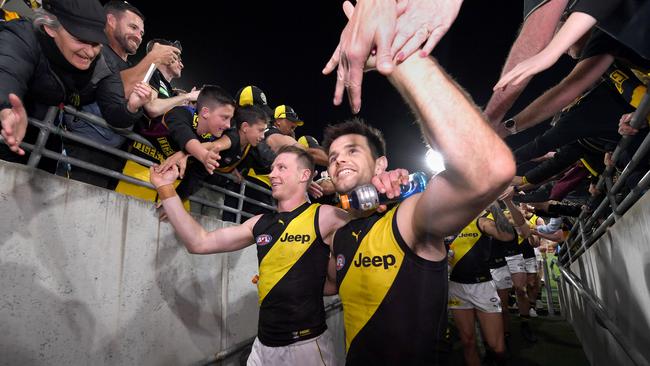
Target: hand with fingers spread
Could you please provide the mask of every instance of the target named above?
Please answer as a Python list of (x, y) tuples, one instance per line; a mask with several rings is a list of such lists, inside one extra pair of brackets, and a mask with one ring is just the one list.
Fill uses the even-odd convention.
[(501, 77), (501, 78), (494, 87), (493, 90), (499, 90), (504, 89), (509, 85), (518, 85), (532, 77), (538, 73), (547, 69), (556, 63), (560, 55), (556, 56), (543, 49), (540, 53), (520, 63), (507, 73)]
[(207, 172), (212, 175), (214, 171), (219, 165), (218, 160), (220, 160), (220, 156), (218, 152), (213, 150), (205, 150), (205, 153), (201, 155), (198, 159), (204, 166)]
[(570, 47), (578, 42), (596, 23), (596, 19), (588, 14), (580, 12), (573, 12), (555, 35), (549, 44), (540, 52), (534, 56), (520, 63), (507, 73), (503, 75), (493, 89), (496, 90), (504, 89), (509, 85), (518, 85), (538, 73), (547, 69), (556, 63), (560, 56), (566, 52)]
[(0, 121), (2, 128), (1, 134), (11, 151), (19, 155), (23, 155), (26, 153), (19, 146), (25, 135), (27, 127), (27, 114), (20, 98), (14, 94), (9, 94), (9, 101), (12, 107), (0, 110)]
[(138, 82), (134, 87), (132, 92), (128, 98), (127, 108), (131, 113), (135, 113), (142, 107), (146, 104), (153, 100), (156, 94), (152, 88), (147, 83), (143, 82)]
[[(401, 186), (409, 183), (409, 172), (404, 169), (394, 169), (396, 170), (387, 171), (373, 177), (371, 182), (380, 194), (385, 194), (388, 199), (392, 199), (401, 195)], [(378, 212), (382, 212), (386, 211), (387, 207), (386, 205), (380, 205), (377, 209)]]
[[(421, 56), (428, 55), (453, 23), (459, 11), (462, 0), (400, 0), (396, 1), (382, 0), (373, 2), (366, 0), (359, 0), (356, 8), (348, 1), (344, 2), (343, 9), (349, 21), (342, 33), (339, 44), (322, 72), (327, 75), (337, 68), (337, 80), (335, 89), (334, 104), (339, 106), (346, 90), (353, 113), (358, 113), (361, 106), (361, 87), (364, 70), (376, 68), (381, 73), (387, 75), (393, 71), (396, 62), (401, 62), (422, 47)], [(372, 61), (372, 66), (367, 61), (374, 55), (377, 59)]]
[(182, 180), (186, 169), (188, 156), (184, 151), (178, 151), (171, 156), (166, 159), (160, 166), (156, 167), (156, 172), (162, 173), (175, 166), (177, 166), (179, 170), (179, 176)]
[(455, 20), (458, 14), (463, 1), (459, 0), (398, 0), (398, 11), (402, 14), (398, 17), (395, 29), (396, 31), (391, 48), (391, 54), (396, 62), (401, 62), (420, 49), (420, 56), (424, 57), (429, 55), (440, 40), (447, 32)]
[(157, 170), (158, 166), (154, 166), (150, 168), (150, 182), (157, 188), (167, 185), (173, 184), (177, 180), (179, 176), (179, 171), (177, 167), (173, 166), (169, 169), (163, 172), (163, 171), (160, 172)]
[(334, 105), (340, 105), (346, 88), (351, 107), (354, 113), (358, 113), (361, 105), (361, 85), (363, 77), (363, 73), (366, 68), (366, 62), (374, 48), (376, 48), (377, 64), (378, 70), (383, 73), (390, 73), (394, 67), (390, 51), (397, 15), (397, 5), (395, 0), (380, 0), (376, 1), (360, 0), (355, 8), (348, 0), (343, 5), (343, 9), (349, 20), (341, 35), (339, 44), (331, 58), (323, 70), (323, 74), (328, 74), (337, 69), (337, 77), (334, 100)]

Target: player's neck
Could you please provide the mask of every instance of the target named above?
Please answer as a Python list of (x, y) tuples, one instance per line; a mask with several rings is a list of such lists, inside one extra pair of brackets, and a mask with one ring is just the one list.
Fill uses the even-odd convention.
[(307, 200), (306, 199), (306, 194), (297, 194), (285, 200), (279, 200), (277, 204), (278, 212), (290, 212), (304, 204)]

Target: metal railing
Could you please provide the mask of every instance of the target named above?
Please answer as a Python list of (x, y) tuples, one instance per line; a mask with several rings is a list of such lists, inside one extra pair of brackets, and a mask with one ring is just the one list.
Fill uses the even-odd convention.
[[(109, 129), (130, 140), (138, 142), (153, 148), (148, 140), (134, 132), (127, 129), (113, 128), (104, 119), (89, 113), (80, 111), (70, 106), (66, 106), (62, 108), (50, 107), (42, 121), (34, 118), (28, 118), (29, 124), (39, 129), (39, 133), (34, 144), (21, 142), (20, 147), (31, 153), (27, 163), (31, 167), (36, 167), (43, 156), (45, 157), (75, 166), (112, 178), (140, 186), (155, 189), (151, 183), (126, 175), (121, 172), (111, 170), (86, 161), (80, 160), (55, 151), (48, 150), (44, 147), (51, 134), (85, 145), (89, 146), (124, 159), (133, 161), (145, 167), (150, 167), (155, 164), (151, 161), (135, 155), (101, 143), (61, 128), (55, 124), (59, 113), (65, 113), (84, 120), (92, 124)], [(277, 208), (265, 203), (245, 196), (246, 189), (253, 189), (271, 196), (271, 190), (242, 179), (238, 192), (233, 192), (227, 189), (203, 182), (203, 186), (212, 191), (236, 198), (238, 202), (236, 209), (193, 195), (189, 197), (190, 202), (232, 213), (236, 216), (235, 223), (241, 223), (242, 217), (248, 218), (254, 215), (243, 211), (244, 202), (273, 211)], [(233, 181), (237, 181), (233, 175), (216, 172), (214, 173)], [(4, 143), (4, 139), (0, 135), (0, 142)]]
[[(597, 189), (604, 193), (604, 197), (593, 212), (586, 210), (582, 211), (562, 246), (559, 257), (561, 265), (566, 266), (573, 262), (583, 253), (617, 221), (640, 197), (650, 186), (650, 172), (645, 172), (643, 178), (623, 198), (622, 195), (625, 182), (630, 175), (647, 156), (650, 151), (650, 134), (648, 134), (638, 148), (627, 165), (614, 182), (615, 165), (621, 158), (621, 153), (627, 150), (634, 136), (624, 136), (612, 154), (613, 165), (609, 165), (601, 175), (597, 184)], [(650, 111), (650, 94), (646, 93), (633, 115), (630, 124), (633, 128), (640, 129), (646, 123), (646, 119)]]
[(583, 286), (582, 281), (569, 270), (560, 266), (559, 269), (566, 283), (570, 284), (577, 292), (581, 299), (584, 299), (593, 311), (597, 319), (600, 323), (614, 338), (621, 348), (634, 363), (636, 365), (647, 365), (647, 360), (633, 345), (629, 338), (617, 325), (615, 321), (611, 319), (605, 307), (601, 302), (598, 297), (594, 295)]

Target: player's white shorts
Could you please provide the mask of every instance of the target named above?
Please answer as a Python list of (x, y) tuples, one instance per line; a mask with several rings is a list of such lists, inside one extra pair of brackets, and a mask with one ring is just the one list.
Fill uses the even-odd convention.
[(287, 346), (275, 347), (264, 346), (256, 337), (250, 355), (247, 361), (247, 366), (263, 366), (306, 365), (320, 366), (323, 365), (329, 366), (338, 364), (335, 356), (333, 340), (327, 329), (324, 333), (314, 338), (294, 343)]
[(527, 258), (524, 260), (525, 264), (525, 269), (526, 273), (537, 273), (538, 268), (537, 265), (537, 259), (534, 257), (530, 258)]
[(495, 269), (490, 269), (490, 272), (495, 283), (497, 290), (508, 289), (512, 288), (513, 284), (508, 266), (504, 264), (503, 266)]
[(518, 255), (506, 257), (507, 264), (510, 272), (511, 274), (518, 273), (526, 273), (525, 262), (523, 256), (523, 254), (518, 254)]
[(500, 299), (497, 293), (496, 286), (493, 281), (489, 281), (472, 284), (465, 284), (449, 281), (449, 294), (448, 303), (449, 309), (476, 309), (488, 313), (501, 313), (501, 308)]

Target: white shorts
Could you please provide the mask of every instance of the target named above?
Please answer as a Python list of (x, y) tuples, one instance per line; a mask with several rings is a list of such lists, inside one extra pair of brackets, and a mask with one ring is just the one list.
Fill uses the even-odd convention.
[(332, 337), (327, 329), (324, 333), (314, 338), (294, 343), (287, 346), (274, 347), (264, 346), (257, 337), (253, 344), (250, 356), (247, 361), (247, 366), (279, 366), (290, 365), (323, 366), (337, 365)]
[(506, 257), (507, 264), (511, 275), (515, 273), (526, 273), (525, 262), (523, 256), (523, 254), (519, 254), (514, 256)]
[(513, 284), (508, 266), (504, 264), (503, 266), (495, 269), (490, 269), (490, 272), (497, 289), (497, 290), (508, 289), (512, 288)]
[(493, 281), (489, 281), (473, 284), (465, 284), (449, 281), (449, 292), (448, 303), (449, 309), (476, 309), (488, 313), (501, 313), (501, 308), (500, 299), (497, 293), (496, 286)]
[(530, 258), (527, 258), (524, 260), (525, 264), (525, 269), (526, 273), (537, 273), (537, 268), (538, 270), (537, 263), (537, 259), (534, 257)]

